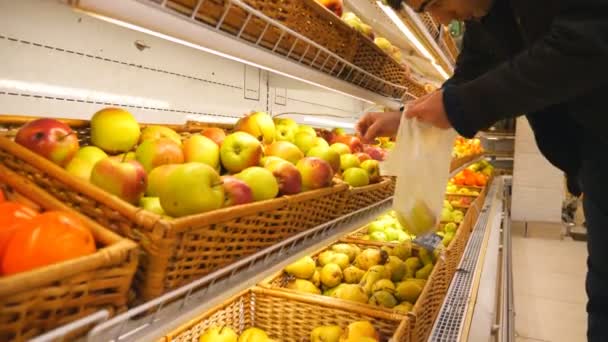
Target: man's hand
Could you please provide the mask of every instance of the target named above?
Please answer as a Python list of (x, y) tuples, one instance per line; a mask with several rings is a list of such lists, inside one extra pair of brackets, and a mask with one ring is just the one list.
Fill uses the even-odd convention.
[(447, 129), (452, 127), (452, 126), (447, 117), (443, 102), (443, 90), (438, 90), (418, 100), (411, 103), (410, 104), (406, 111), (406, 118), (411, 119), (416, 118), (420, 121), (442, 129)]
[(369, 112), (359, 119), (356, 129), (361, 136), (364, 142), (371, 143), (378, 137), (395, 137), (399, 128), (401, 117), (401, 112)]

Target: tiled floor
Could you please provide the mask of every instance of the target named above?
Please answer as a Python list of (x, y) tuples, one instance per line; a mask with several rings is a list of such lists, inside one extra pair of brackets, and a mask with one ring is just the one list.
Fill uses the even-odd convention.
[(585, 310), (586, 298), (584, 283), (587, 252), (585, 243), (560, 238), (559, 228), (539, 225), (529, 226), (528, 237), (523, 237), (523, 226), (513, 225), (513, 265), (515, 305), (515, 325), (518, 341), (525, 342), (541, 341), (558, 342), (586, 342), (586, 314)]

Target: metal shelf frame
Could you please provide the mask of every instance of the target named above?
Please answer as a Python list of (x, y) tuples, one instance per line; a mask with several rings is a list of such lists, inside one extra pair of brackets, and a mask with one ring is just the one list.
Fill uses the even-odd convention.
[[(413, 99), (417, 97), (409, 92), (406, 86), (387, 81), (353, 64), (317, 43), (267, 16), (240, 0), (227, 0), (226, 8), (220, 20), (213, 26), (197, 19), (197, 11), (206, 0), (198, 0), (194, 10), (188, 15), (169, 8), (166, 0), (130, 0), (116, 1), (94, 0), (69, 0), (72, 6), (105, 20), (134, 29), (142, 30), (155, 35), (248, 64), (370, 102), (381, 104), (390, 108), (398, 108), (402, 97)], [(247, 13), (247, 18), (239, 29), (232, 33), (222, 29), (222, 25), (231, 8), (239, 8)], [(246, 27), (253, 20), (265, 23), (265, 29), (255, 42), (245, 39), (243, 33)], [(261, 45), (265, 32), (271, 27), (280, 30), (280, 38), (271, 49)], [(311, 61), (304, 58), (305, 52), (299, 59), (292, 56), (296, 44), (307, 51), (317, 51), (316, 55)], [(292, 38), (294, 42), (289, 51), (281, 51), (278, 47), (281, 41)]]

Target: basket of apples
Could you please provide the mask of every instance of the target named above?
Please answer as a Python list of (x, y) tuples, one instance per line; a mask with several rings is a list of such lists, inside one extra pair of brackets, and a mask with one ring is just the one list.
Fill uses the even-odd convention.
[(91, 314), (98, 310), (107, 309), (114, 313), (126, 309), (130, 289), (137, 265), (139, 251), (135, 243), (116, 234), (76, 212), (26, 179), (0, 165), (0, 341), (28, 340), (49, 330)]
[(329, 303), (351, 303), (360, 307), (409, 317), (413, 341), (425, 341), (432, 328), (436, 313), (440, 308), (448, 286), (444, 261), (426, 250), (412, 245), (409, 241), (404, 243), (384, 243), (351, 239), (347, 238), (334, 243), (298, 260), (264, 280), (259, 286), (289, 293), (306, 294), (312, 298)]
[(90, 121), (66, 121), (47, 119), (2, 118), (5, 127), (22, 120), (20, 129), (3, 131), (4, 137), (0, 137), (0, 156), (5, 166), (23, 175), (68, 205), (99, 223), (139, 243), (143, 251), (138, 279), (135, 285), (140, 300), (148, 300), (312, 227), (341, 216), (348, 193), (346, 184), (332, 184), (334, 172), (331, 166), (322, 158), (308, 157), (290, 140), (296, 137), (301, 144), (319, 142), (313, 129), (284, 120), (278, 125), (264, 112), (253, 113), (242, 118), (230, 135), (218, 127), (201, 129), (200, 125), (172, 126), (140, 125), (129, 112), (116, 108), (108, 108), (95, 113)]
[(167, 334), (164, 338), (168, 341), (232, 342), (243, 341), (258, 341), (262, 342), (281, 341), (309, 341), (313, 342), (330, 341), (351, 341), (364, 342), (385, 341), (410, 342), (408, 318), (404, 316), (366, 308), (346, 302), (337, 303), (318, 298), (257, 287), (254, 287), (243, 291)]

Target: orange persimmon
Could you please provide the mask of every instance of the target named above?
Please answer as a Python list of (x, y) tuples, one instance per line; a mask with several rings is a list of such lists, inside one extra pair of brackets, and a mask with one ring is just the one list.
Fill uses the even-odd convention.
[(14, 202), (2, 202), (0, 205), (0, 260), (1, 260), (9, 240), (20, 223), (30, 220), (38, 214), (36, 211), (22, 204)]

